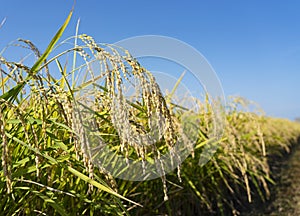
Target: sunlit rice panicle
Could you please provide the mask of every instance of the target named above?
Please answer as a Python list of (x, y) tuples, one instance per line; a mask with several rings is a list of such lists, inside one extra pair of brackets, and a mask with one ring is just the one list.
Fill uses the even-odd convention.
[[(137, 156), (144, 160), (146, 155), (151, 154), (159, 160), (161, 154), (156, 145), (160, 142), (164, 142), (167, 148), (177, 160), (181, 159), (173, 149), (179, 134), (176, 121), (168, 107), (160, 89), (153, 75), (139, 64), (127, 51), (118, 49), (112, 45), (105, 45), (102, 47), (96, 43), (92, 37), (85, 35), (80, 35), (79, 37), (91, 53), (87, 55), (88, 51), (84, 51), (85, 55), (83, 56), (84, 60), (87, 64), (87, 70), (92, 80), (98, 76), (104, 78), (107, 97), (103, 100), (98, 100), (108, 110), (112, 124), (116, 127), (120, 141), (120, 149), (128, 159), (130, 149), (133, 148)], [(125, 96), (125, 92), (124, 81), (132, 82), (129, 77), (133, 77), (136, 86), (134, 86), (136, 94), (136, 102), (140, 102), (145, 109), (147, 121), (143, 122), (137, 118), (134, 109), (129, 105)], [(100, 66), (100, 74), (94, 74), (87, 59), (92, 55)], [(86, 156), (88, 153), (87, 144), (82, 144), (82, 150)], [(155, 136), (149, 136), (148, 132), (157, 131), (161, 137)], [(83, 136), (80, 141), (86, 143), (88, 138)], [(161, 163), (162, 172), (164, 172), (163, 164)], [(178, 174), (181, 173), (178, 166)], [(84, 132), (82, 128), (80, 133)], [(164, 185), (166, 180), (163, 179)]]
[[(6, 125), (6, 121), (3, 115), (2, 110), (4, 106), (0, 106), (0, 129), (2, 141), (2, 156), (1, 161), (2, 159), (2, 164), (4, 175), (6, 178), (7, 193), (11, 193), (12, 189), (12, 185), (11, 168), (11, 162), (10, 158), (11, 156), (9, 153), (8, 140), (7, 138), (5, 129)], [(1, 101), (1, 104), (4, 105), (4, 104), (7, 105), (4, 101)]]
[[(41, 82), (36, 85), (31, 84), (31, 90), (30, 99), (32, 104), (33, 114), (33, 116), (37, 119), (41, 119), (42, 122), (41, 127), (40, 133), (41, 137), (40, 136), (39, 138), (37, 133), (39, 129), (38, 127), (34, 127), (34, 125), (31, 125), (31, 133), (33, 134), (35, 147), (40, 151), (44, 150), (47, 146), (47, 121), (49, 105), (48, 96), (46, 96), (46, 90), (42, 82)], [(42, 157), (38, 154), (36, 154), (35, 159), (37, 173), (37, 177), (40, 178), (40, 170), (39, 166), (42, 161)], [(39, 143), (39, 142), (40, 137), (41, 139), (42, 137), (43, 143)]]
[(41, 55), (41, 53), (37, 47), (29, 40), (21, 39), (21, 38), (17, 40), (21, 42), (22, 42), (28, 45), (28, 47), (22, 46), (21, 44), (17, 44), (17, 46), (21, 46), (25, 48), (27, 48), (33, 51), (36, 57), (39, 58)]
[[(126, 55), (122, 57), (115, 48), (109, 47), (112, 52), (112, 54), (106, 51), (102, 48), (98, 46), (90, 36), (82, 35), (78, 37), (85, 43), (100, 62), (101, 64), (103, 63), (105, 71), (104, 70), (103, 74), (106, 78), (106, 87), (108, 91), (109, 96), (115, 99), (125, 109), (125, 104), (123, 88), (122, 89), (123, 78), (128, 79), (128, 75), (132, 74), (134, 76), (141, 81), (142, 97), (144, 101), (147, 108), (147, 114), (149, 119), (153, 113), (159, 113), (157, 121), (161, 124), (157, 124), (160, 130), (160, 132), (164, 132), (166, 137), (165, 138), (168, 145), (172, 146), (174, 142), (174, 137), (170, 137), (175, 134), (171, 117), (170, 113), (159, 88), (154, 78), (151, 73), (150, 73), (140, 66), (138, 62), (129, 55), (129, 53), (125, 52)], [(126, 116), (124, 116), (124, 112), (121, 109), (120, 113), (113, 113), (110, 115), (114, 116), (114, 115), (118, 116), (118, 120), (122, 120), (126, 121)], [(125, 132), (121, 138), (129, 139)], [(166, 123), (162, 129), (161, 121), (165, 121)], [(139, 143), (127, 143), (133, 146)], [(111, 107), (113, 102), (112, 100), (110, 105)], [(129, 65), (132, 68), (128, 68)], [(148, 126), (151, 126), (150, 122)]]

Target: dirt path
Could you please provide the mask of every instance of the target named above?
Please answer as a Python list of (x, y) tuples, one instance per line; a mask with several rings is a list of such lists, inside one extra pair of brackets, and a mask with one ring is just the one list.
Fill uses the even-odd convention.
[(282, 170), (279, 184), (277, 188), (274, 202), (269, 206), (270, 215), (288, 215), (295, 216), (300, 215), (300, 148), (298, 147), (293, 153), (287, 164), (285, 164)]
[(280, 170), (273, 170), (273, 172), (279, 171), (279, 176), (276, 187), (274, 187), (275, 193), (274, 191), (275, 196), (271, 203), (270, 203), (264, 208), (255, 212), (253, 212), (249, 215), (255, 215), (260, 216), (258, 215), (275, 216), (300, 216), (300, 146), (298, 146), (293, 152), (291, 156), (289, 157), (287, 161), (282, 164)]

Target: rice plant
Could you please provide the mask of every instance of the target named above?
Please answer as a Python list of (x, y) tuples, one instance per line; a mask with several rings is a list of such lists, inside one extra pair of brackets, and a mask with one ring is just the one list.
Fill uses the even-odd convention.
[(51, 75), (49, 63), (56, 62), (61, 70), (58, 58), (62, 53), (47, 60), (56, 43), (60, 38), (70, 19), (72, 11), (66, 21), (52, 40), (44, 54), (41, 54), (31, 41), (21, 40), (22, 46), (27, 46), (36, 56), (37, 60), (32, 67), (26, 66), (21, 62), (10, 62), (1, 57), (1, 134), (1, 162), (3, 169), (1, 169), (1, 208), (5, 214), (11, 215), (18, 214), (30, 214), (34, 212), (38, 214), (46, 212), (50, 214), (57, 213), (64, 215), (73, 214), (92, 214), (98, 209), (103, 213), (121, 214), (127, 211), (119, 199), (123, 199), (129, 202), (134, 202), (123, 197), (114, 190), (112, 182), (104, 179), (109, 179), (108, 174), (100, 170), (94, 170), (90, 161), (85, 161), (86, 157), (80, 158), (76, 156), (78, 139), (72, 127), (72, 90), (64, 87), (68, 85), (62, 70), (62, 77), (58, 80)]
[[(10, 61), (4, 57), (4, 50), (0, 56), (0, 129), (1, 133), (0, 206), (4, 215), (58, 214), (63, 215), (148, 215), (200, 215), (204, 214), (235, 215), (247, 207), (247, 203), (267, 200), (271, 195), (269, 187), (273, 182), (269, 166), (273, 155), (287, 151), (298, 142), (300, 131), (299, 123), (267, 117), (261, 113), (247, 110), (249, 104), (241, 98), (234, 98), (229, 107), (223, 107), (226, 117), (224, 133), (216, 139), (210, 136), (215, 117), (210, 100), (202, 101), (195, 99), (198, 110), (190, 110), (173, 103), (162, 92), (153, 75), (142, 66), (127, 50), (113, 45), (96, 43), (93, 38), (85, 34), (78, 34), (63, 41), (59, 41), (72, 15), (72, 11), (43, 54), (30, 40), (21, 39), (12, 45), (30, 51), (34, 63), (31, 67), (26, 58), (18, 62)], [(183, 163), (176, 170), (167, 174), (167, 165), (162, 162), (157, 168), (160, 172), (162, 178), (136, 182), (115, 178), (124, 172), (124, 165), (114, 157), (110, 157), (105, 153), (108, 147), (114, 154), (124, 156), (125, 165), (131, 158), (142, 164), (135, 177), (144, 178), (146, 169), (143, 165), (147, 162), (160, 161), (165, 152), (171, 152), (173, 162), (178, 161)], [(191, 154), (184, 161), (174, 147), (177, 141), (188, 139), (188, 135), (198, 140), (194, 146), (189, 146)], [(212, 144), (218, 146), (216, 153), (206, 164), (200, 163), (204, 156), (205, 147)], [(193, 124), (185, 125), (181, 124), (183, 118), (191, 118)], [(107, 164), (113, 164), (114, 171), (106, 169)], [(185, 128), (190, 134), (182, 133)]]

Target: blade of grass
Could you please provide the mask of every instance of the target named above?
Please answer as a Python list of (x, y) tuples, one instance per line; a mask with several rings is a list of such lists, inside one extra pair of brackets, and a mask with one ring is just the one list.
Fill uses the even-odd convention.
[(104, 186), (96, 181), (92, 179), (78, 171), (69, 166), (68, 165), (68, 170), (72, 173), (77, 176), (81, 179), (88, 183), (89, 183), (98, 188), (115, 196), (122, 199), (127, 201), (131, 203), (139, 206), (142, 207), (142, 205), (131, 200), (126, 198), (110, 189), (109, 188)]
[[(75, 32), (74, 47), (75, 48), (77, 47), (78, 35), (80, 20), (81, 19), (78, 19)], [(73, 60), (73, 71), (77, 70), (76, 69), (76, 61), (77, 53), (78, 52), (74, 51)], [(75, 86), (75, 73), (72, 73), (72, 88), (76, 87)]]
[(33, 191), (36, 195), (45, 201), (45, 203), (49, 203), (49, 205), (57, 211), (60, 215), (64, 216), (68, 216), (70, 214), (66, 214), (68, 213), (64, 210), (66, 209), (64, 209), (53, 200), (47, 196), (43, 194), (38, 191)]
[(183, 78), (186, 73), (186, 71), (184, 71), (180, 76), (176, 83), (175, 84), (170, 94), (168, 95), (167, 95), (166, 99), (166, 103), (168, 104), (170, 103), (172, 98), (175, 93), (176, 90), (181, 82)]

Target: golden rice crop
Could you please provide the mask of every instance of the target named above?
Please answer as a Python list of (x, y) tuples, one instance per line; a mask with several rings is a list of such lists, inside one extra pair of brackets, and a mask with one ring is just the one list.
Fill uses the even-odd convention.
[[(39, 50), (30, 40), (18, 40), (19, 48), (26, 47), (34, 54), (35, 63), (31, 66), (21, 62), (8, 61), (4, 56), (0, 56), (0, 103), (1, 160), (0, 179), (0, 208), (5, 215), (40, 214), (58, 214), (62, 215), (93, 214), (132, 215), (149, 214), (190, 215), (211, 214), (236, 215), (249, 203), (259, 200), (266, 201), (270, 196), (269, 185), (273, 182), (269, 168), (271, 156), (284, 150), (289, 151), (292, 146), (298, 142), (300, 131), (299, 123), (267, 117), (260, 112), (251, 112), (246, 108), (250, 105), (242, 98), (234, 98), (224, 110), (226, 116), (224, 132), (221, 137), (212, 140), (210, 132), (214, 126), (214, 113), (209, 101), (197, 101), (199, 108), (190, 118), (197, 118), (197, 141), (190, 155), (176, 171), (162, 176), (162, 185), (157, 179), (139, 182), (117, 179), (95, 159), (104, 144), (125, 157), (143, 161), (150, 158), (159, 159), (166, 151), (172, 151), (176, 142), (183, 134), (183, 127), (180, 123), (184, 110), (171, 103), (162, 93), (153, 75), (143, 67), (124, 49), (107, 44), (98, 44), (88, 35), (77, 35), (57, 44), (71, 17), (71, 12), (66, 21), (57, 33), (43, 54)], [(124, 83), (136, 80), (134, 99), (129, 101)], [(216, 152), (207, 163), (201, 165), (206, 147), (210, 145), (216, 148)], [(163, 136), (153, 140), (147, 136), (148, 132), (157, 130)], [(69, 54), (73, 54), (73, 62), (69, 63)], [(147, 146), (141, 144), (145, 142), (151, 143)]]

